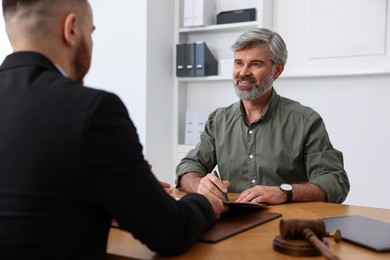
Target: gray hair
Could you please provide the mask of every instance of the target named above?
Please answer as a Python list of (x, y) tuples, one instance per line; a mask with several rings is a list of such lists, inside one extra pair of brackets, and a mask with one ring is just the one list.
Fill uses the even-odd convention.
[(265, 28), (254, 28), (256, 29), (249, 30), (240, 35), (232, 46), (232, 50), (235, 51), (246, 49), (255, 48), (262, 46), (268, 47), (270, 51), (271, 55), (271, 60), (273, 64), (277, 64), (281, 63), (286, 64), (288, 55), (287, 49), (285, 43), (280, 35), (277, 33)]

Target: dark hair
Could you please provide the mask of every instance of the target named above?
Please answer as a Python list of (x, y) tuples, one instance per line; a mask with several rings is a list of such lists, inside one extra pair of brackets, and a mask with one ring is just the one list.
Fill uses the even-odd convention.
[[(22, 7), (26, 8), (31, 7), (38, 4), (45, 4), (48, 6), (54, 6), (57, 4), (69, 4), (73, 5), (78, 4), (86, 4), (88, 0), (2, 0), (2, 5), (3, 15), (5, 16), (6, 13), (10, 13), (17, 10), (18, 7)], [(78, 10), (78, 8), (75, 9)]]
[(14, 10), (19, 6), (31, 6), (39, 2), (45, 1), (47, 0), (2, 0), (2, 6), (3, 14), (10, 12)]
[(232, 46), (232, 50), (235, 51), (245, 49), (254, 48), (262, 46), (265, 46), (269, 48), (271, 55), (271, 61), (275, 64), (281, 63), (285, 64), (287, 60), (288, 54), (286, 46), (281, 36), (277, 33), (265, 28), (258, 28), (250, 30), (245, 32), (237, 38), (236, 42)]

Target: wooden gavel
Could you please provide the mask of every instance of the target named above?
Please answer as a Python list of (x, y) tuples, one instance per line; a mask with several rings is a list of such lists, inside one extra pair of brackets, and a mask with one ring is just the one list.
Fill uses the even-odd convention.
[(326, 246), (319, 238), (328, 237), (332, 237), (338, 243), (341, 239), (341, 233), (338, 229), (331, 233), (326, 232), (326, 227), (324, 221), (321, 219), (292, 219), (284, 220), (282, 219), (279, 226), (280, 230), (280, 234), (283, 239), (296, 239), (303, 238), (307, 240), (324, 256), (328, 259), (336, 260), (340, 259), (337, 255)]

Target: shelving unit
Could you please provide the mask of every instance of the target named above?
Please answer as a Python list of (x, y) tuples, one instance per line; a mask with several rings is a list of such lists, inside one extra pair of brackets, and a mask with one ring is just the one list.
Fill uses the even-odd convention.
[(257, 27), (257, 21), (251, 21), (247, 22), (235, 23), (229, 24), (225, 24), (213, 25), (202, 27), (195, 27), (179, 28), (179, 33), (183, 33), (204, 32), (211, 32), (215, 33), (227, 31), (231, 31), (244, 30)]
[[(195, 146), (185, 144), (185, 129), (186, 111), (195, 110), (210, 113), (216, 108), (230, 105), (238, 100), (234, 92), (231, 73), (222, 75), (202, 77), (176, 77), (176, 64), (173, 64), (174, 79), (174, 119), (173, 132), (174, 136), (173, 153), (173, 167), (175, 168), (178, 163), (185, 154)], [(252, 8), (256, 8), (256, 21), (226, 24), (213, 25), (200, 27), (183, 27), (183, 0), (175, 0), (175, 44), (190, 42), (204, 41), (218, 61), (227, 60), (233, 60), (233, 54), (231, 50), (231, 46), (238, 36), (247, 30), (258, 27), (264, 27), (271, 28), (272, 8), (272, 0), (247, 0), (243, 1), (231, 0), (215, 0), (216, 6), (216, 15), (220, 12), (225, 11)], [(173, 61), (177, 60), (174, 46), (174, 56)]]
[(178, 78), (177, 80), (180, 82), (198, 82), (215, 81), (227, 81), (231, 80), (231, 77), (227, 76), (206, 76), (204, 77), (186, 77)]

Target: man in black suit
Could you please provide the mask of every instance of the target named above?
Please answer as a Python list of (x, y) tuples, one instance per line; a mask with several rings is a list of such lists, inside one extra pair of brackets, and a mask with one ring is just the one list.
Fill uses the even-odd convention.
[(3, 12), (8, 36), (14, 51), (5, 59), (0, 68), (0, 259), (104, 259), (108, 233), (112, 219), (116, 220), (121, 228), (128, 231), (154, 251), (164, 254), (178, 254), (184, 251), (204, 233), (226, 209), (222, 201), (209, 194), (189, 194), (178, 201), (169, 196), (151, 172), (148, 164), (143, 157), (142, 150), (135, 128), (122, 102), (114, 94), (82, 86), (84, 77), (90, 66), (92, 47), (91, 33), (94, 29), (91, 7), (87, 0), (2, 0)]

